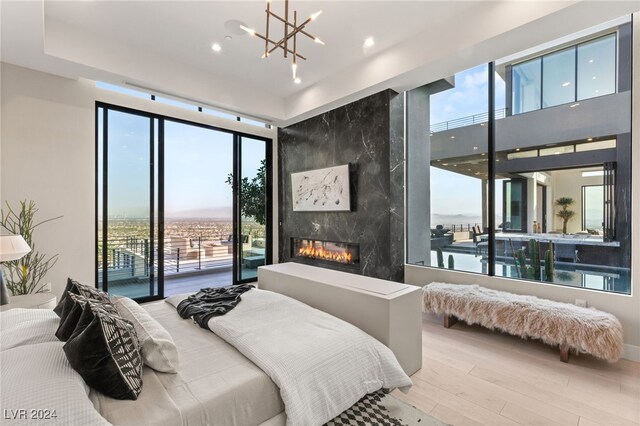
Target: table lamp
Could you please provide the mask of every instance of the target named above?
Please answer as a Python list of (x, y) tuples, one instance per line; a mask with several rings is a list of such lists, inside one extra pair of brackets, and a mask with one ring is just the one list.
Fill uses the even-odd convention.
[[(21, 235), (7, 235), (3, 236), (0, 236), (0, 263), (17, 260), (29, 253), (31, 249), (27, 243)], [(9, 292), (4, 282), (2, 270), (0, 267), (0, 305), (9, 304)]]

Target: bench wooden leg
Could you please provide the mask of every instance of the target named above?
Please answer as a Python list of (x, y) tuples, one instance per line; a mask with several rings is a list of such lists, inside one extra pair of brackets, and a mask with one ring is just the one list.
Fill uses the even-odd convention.
[(445, 315), (444, 318), (443, 324), (445, 328), (449, 328), (454, 325), (458, 322), (458, 318), (457, 318), (454, 316)]
[(560, 358), (561, 362), (568, 363), (569, 361), (569, 347), (566, 345), (560, 345)]

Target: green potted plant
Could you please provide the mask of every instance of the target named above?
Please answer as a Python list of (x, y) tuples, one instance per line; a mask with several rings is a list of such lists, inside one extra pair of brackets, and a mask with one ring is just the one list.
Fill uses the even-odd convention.
[(567, 225), (570, 220), (575, 216), (575, 211), (567, 209), (574, 204), (574, 199), (570, 197), (561, 197), (555, 200), (555, 205), (562, 209), (555, 214), (563, 220), (563, 228), (562, 233), (565, 234), (567, 233)]
[(35, 217), (38, 210), (34, 201), (20, 200), (18, 208), (14, 209), (7, 200), (5, 209), (0, 209), (0, 228), (12, 234), (22, 236), (32, 250), (20, 259), (2, 263), (8, 272), (5, 276), (6, 285), (13, 295), (21, 295), (40, 292), (44, 291), (45, 284), (40, 284), (46, 273), (57, 263), (58, 254), (48, 257), (44, 254), (37, 251), (33, 238), (33, 232), (39, 226), (62, 217), (60, 216), (36, 222)]

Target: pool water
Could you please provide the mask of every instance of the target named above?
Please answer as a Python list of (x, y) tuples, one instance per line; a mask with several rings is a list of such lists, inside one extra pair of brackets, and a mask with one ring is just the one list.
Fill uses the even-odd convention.
[[(631, 282), (629, 268), (613, 268), (577, 263), (555, 262), (554, 284), (626, 294), (630, 294)], [(488, 274), (488, 260), (486, 255), (476, 255), (468, 253), (448, 252), (443, 250), (445, 268), (447, 267), (449, 254), (453, 256), (455, 270), (460, 271), (484, 274)], [(502, 259), (496, 260), (496, 276), (514, 278), (519, 279), (512, 260)], [(437, 267), (437, 251), (431, 251), (431, 258), (431, 266)]]

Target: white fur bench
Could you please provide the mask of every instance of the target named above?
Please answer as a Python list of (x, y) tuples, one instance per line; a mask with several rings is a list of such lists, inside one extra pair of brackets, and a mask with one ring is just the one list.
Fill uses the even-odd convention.
[(471, 324), (478, 324), (491, 329), (497, 329), (516, 336), (539, 339), (549, 345), (559, 346), (561, 361), (568, 362), (570, 350), (580, 353), (587, 353), (610, 362), (615, 362), (621, 357), (623, 349), (622, 325), (614, 315), (591, 308), (579, 307), (571, 304), (556, 302), (531, 296), (513, 294), (481, 287), (477, 285), (462, 285), (439, 283), (433, 283), (423, 287), (423, 311), (444, 314), (444, 326), (449, 328), (459, 319)]

